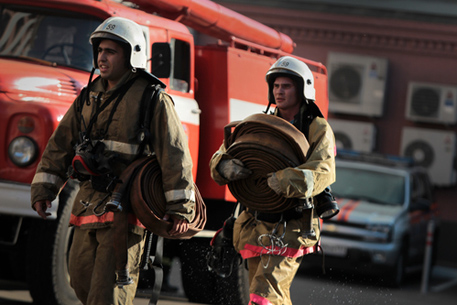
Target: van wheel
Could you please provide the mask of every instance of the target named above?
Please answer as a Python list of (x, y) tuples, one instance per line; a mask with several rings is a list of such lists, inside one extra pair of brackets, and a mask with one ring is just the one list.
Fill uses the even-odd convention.
[(395, 288), (399, 288), (402, 284), (404, 280), (405, 276), (405, 270), (407, 253), (405, 249), (403, 249), (399, 255), (396, 264), (390, 269), (388, 274), (386, 278), (386, 282), (388, 286)]
[(249, 293), (248, 272), (244, 264), (237, 266), (229, 277), (223, 278), (208, 270), (206, 256), (210, 249), (209, 240), (202, 238), (194, 238), (190, 240), (183, 241), (181, 257), (181, 273), (184, 291), (190, 302), (209, 304), (217, 304), (232, 305), (247, 304), (249, 301)]
[(29, 286), (29, 290), (35, 304), (60, 305), (81, 305), (69, 283), (68, 262), (69, 249), (71, 244), (73, 230), (68, 226), (72, 208), (78, 187), (76, 183), (70, 180), (62, 191), (59, 196), (59, 205), (57, 219), (52, 221), (38, 220), (34, 221), (30, 229), (27, 254), (26, 258), (27, 274), (27, 282)]

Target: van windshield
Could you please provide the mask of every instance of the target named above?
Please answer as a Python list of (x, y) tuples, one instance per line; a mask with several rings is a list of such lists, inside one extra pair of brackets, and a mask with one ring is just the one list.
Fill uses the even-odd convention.
[(342, 167), (337, 165), (336, 170), (336, 179), (335, 183), (331, 185), (332, 191), (335, 196), (341, 198), (345, 198), (357, 200), (366, 200), (375, 203), (393, 205), (402, 205), (405, 201), (405, 178), (401, 176), (386, 173), (378, 171), (374, 171), (357, 168)]
[(0, 56), (5, 57), (15, 57), (28, 58), (34, 60), (43, 60), (53, 64), (67, 66), (87, 71), (90, 71), (92, 67), (92, 48), (89, 42), (90, 35), (101, 22), (88, 15), (85, 19), (84, 15), (72, 16), (68, 16), (68, 13), (54, 10), (48, 10), (34, 11), (26, 7), (8, 6), (0, 7)]

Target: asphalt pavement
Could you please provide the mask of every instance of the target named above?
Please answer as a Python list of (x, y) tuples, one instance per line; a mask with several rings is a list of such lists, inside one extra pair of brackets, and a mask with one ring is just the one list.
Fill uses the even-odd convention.
[[(423, 270), (410, 275), (405, 284), (399, 289), (389, 289), (377, 284), (375, 279), (357, 276), (350, 273), (339, 273), (329, 269), (325, 276), (318, 272), (312, 273), (301, 270), (294, 281), (291, 290), (293, 305), (314, 305), (353, 304), (370, 305), (383, 304), (396, 305), (429, 305), (433, 304), (446, 305), (457, 305), (457, 247), (455, 247), (455, 239), (457, 235), (457, 221), (451, 220), (447, 219), (440, 222), (440, 232), (438, 240), (434, 240), (438, 248), (437, 264), (431, 268), (429, 278), (425, 281)], [(26, 286), (20, 283), (0, 280), (0, 305), (28, 305), (33, 303)], [(177, 286), (178, 290), (171, 294), (161, 293), (158, 305), (174, 305), (187, 304), (202, 305), (204, 304), (190, 303), (185, 296), (181, 283), (179, 260), (175, 260), (171, 275), (173, 285)], [(148, 305), (150, 292), (139, 290), (134, 305)]]
[[(434, 304), (445, 305), (457, 305), (457, 269), (447, 267), (437, 266), (432, 269), (428, 291), (421, 291), (422, 281), (420, 272), (409, 275), (401, 288), (392, 289), (379, 284), (375, 278), (330, 270), (324, 276), (320, 271), (300, 270), (291, 287), (291, 297), (294, 305), (375, 305), (381, 304), (398, 305), (430, 305)], [(31, 305), (32, 301), (25, 285), (8, 281), (0, 281), (0, 305)], [(201, 305), (205, 304), (190, 303), (184, 296), (180, 282), (179, 270), (180, 266), (177, 260), (172, 269), (172, 284), (178, 286), (178, 291), (172, 294), (162, 293), (157, 305), (179, 305), (186, 304)], [(150, 291), (138, 291), (134, 305), (149, 305)]]

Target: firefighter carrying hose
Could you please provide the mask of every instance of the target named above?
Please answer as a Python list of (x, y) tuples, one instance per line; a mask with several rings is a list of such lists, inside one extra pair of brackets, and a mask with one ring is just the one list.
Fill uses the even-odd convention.
[[(112, 192), (122, 172), (136, 159), (142, 156), (155, 154), (162, 172), (164, 193), (167, 202), (165, 218), (173, 223), (170, 235), (179, 235), (187, 232), (195, 213), (195, 193), (192, 174), (192, 162), (185, 134), (170, 97), (160, 89), (165, 87), (157, 78), (145, 71), (147, 63), (147, 47), (142, 28), (133, 21), (119, 17), (111, 17), (104, 21), (91, 35), (90, 42), (93, 46), (94, 68), (99, 70), (101, 76), (91, 81), (74, 102), (61, 121), (48, 143), (33, 179), (31, 193), (32, 206), (43, 219), (50, 215), (47, 210), (69, 176), (80, 180), (80, 189), (74, 202), (70, 222), (75, 229), (69, 257), (69, 268), (71, 284), (82, 303), (91, 305), (108, 304), (132, 304), (136, 291), (140, 268), (140, 260), (144, 246), (144, 226), (130, 210), (128, 217), (128, 266), (125, 270), (117, 270), (114, 250), (116, 241), (113, 209), (121, 209), (113, 203), (108, 209), (106, 203), (112, 203)], [(143, 119), (148, 105), (154, 99), (149, 124)], [(155, 94), (156, 99), (148, 98), (146, 92)]]
[[(331, 128), (314, 102), (315, 94), (313, 74), (306, 64), (295, 58), (284, 55), (265, 73), (269, 89), (268, 95), (269, 101), (267, 112), (271, 104), (277, 104), (273, 114), (291, 123), (304, 134), (309, 144), (309, 149), (306, 153), (306, 163), (293, 167), (289, 167), (270, 173), (265, 178), (269, 187), (276, 193), (288, 198), (295, 198), (296, 204), (294, 208), (280, 213), (259, 212), (246, 207), (235, 221), (233, 232), (233, 244), (236, 250), (248, 262), (251, 305), (292, 305), (290, 298), (290, 287), (304, 255), (317, 251), (320, 235), (319, 218), (329, 218), (338, 213), (338, 208), (328, 186), (335, 182), (335, 139)], [(224, 144), (211, 158), (210, 165), (212, 178), (221, 186), (237, 180), (246, 179), (253, 173), (243, 162), (230, 156)]]

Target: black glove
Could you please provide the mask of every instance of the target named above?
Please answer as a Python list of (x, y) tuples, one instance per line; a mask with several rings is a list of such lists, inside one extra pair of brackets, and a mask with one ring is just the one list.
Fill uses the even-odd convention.
[(228, 160), (224, 160), (219, 163), (217, 167), (217, 171), (226, 179), (230, 181), (233, 181), (242, 179), (246, 179), (252, 172), (252, 171), (245, 167), (244, 166), (244, 165), (240, 160), (236, 159), (230, 159)]

